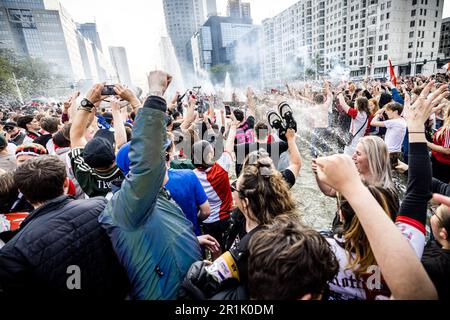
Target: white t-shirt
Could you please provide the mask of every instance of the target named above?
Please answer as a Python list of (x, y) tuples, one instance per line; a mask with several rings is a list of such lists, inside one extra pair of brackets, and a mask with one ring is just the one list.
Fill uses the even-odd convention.
[[(371, 266), (366, 276), (362, 278), (358, 278), (354, 272), (349, 267), (349, 258), (348, 254), (341, 244), (344, 240), (336, 236), (327, 239), (338, 261), (339, 265), (339, 271), (335, 278), (329, 282), (330, 292), (329, 300), (362, 300), (385, 299), (390, 298), (384, 295), (389, 290), (381, 277), (381, 270), (375, 266)], [(416, 254), (417, 258), (420, 260), (422, 256), (425, 244), (425, 227), (419, 222), (406, 216), (399, 216), (395, 224), (397, 228), (407, 240)]]
[(387, 129), (385, 137), (385, 142), (388, 148), (388, 152), (391, 153), (397, 152), (401, 152), (403, 141), (405, 137), (406, 133), (407, 124), (404, 118), (397, 118), (399, 119), (385, 120), (384, 123)]
[(351, 156), (355, 153), (356, 147), (359, 142), (360, 138), (364, 137), (367, 128), (368, 122), (368, 115), (364, 112), (360, 112), (355, 109), (350, 108), (348, 112), (352, 119), (349, 131), (354, 137), (350, 145), (346, 146), (344, 150), (344, 154)]

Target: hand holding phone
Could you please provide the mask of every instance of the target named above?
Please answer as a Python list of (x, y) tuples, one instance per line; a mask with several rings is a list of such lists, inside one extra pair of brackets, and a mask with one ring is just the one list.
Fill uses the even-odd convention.
[(116, 92), (114, 90), (114, 85), (105, 85), (101, 93), (102, 96), (109, 96), (116, 95)]
[(231, 117), (231, 107), (227, 105), (226, 104), (225, 109), (226, 116), (228, 119), (230, 115)]

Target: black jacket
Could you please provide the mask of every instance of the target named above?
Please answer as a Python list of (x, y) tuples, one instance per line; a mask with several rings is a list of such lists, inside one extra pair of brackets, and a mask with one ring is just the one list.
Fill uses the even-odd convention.
[[(128, 280), (125, 272), (118, 261), (107, 234), (98, 222), (98, 216), (104, 209), (107, 201), (103, 198), (94, 198), (87, 200), (75, 200), (66, 196), (62, 196), (51, 201), (35, 211), (22, 223), (19, 233), (0, 250), (0, 297), (25, 296), (36, 298), (83, 298), (124, 299), (129, 289)], [(75, 273), (71, 270), (70, 266), (76, 266), (80, 272), (81, 286), (80, 290), (75, 289), (69, 290), (68, 283), (75, 283), (71, 278)]]

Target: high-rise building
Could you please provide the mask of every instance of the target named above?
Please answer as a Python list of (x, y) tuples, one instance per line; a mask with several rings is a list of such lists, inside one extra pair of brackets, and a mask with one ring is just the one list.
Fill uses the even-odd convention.
[(100, 82), (99, 73), (97, 66), (96, 58), (95, 47), (91, 41), (80, 34), (78, 34), (78, 44), (81, 57), (83, 64), (84, 72), (85, 76), (85, 80), (89, 79), (88, 83), (91, 84)]
[(227, 5), (227, 16), (231, 17), (236, 18), (248, 19), (251, 20), (251, 12), (250, 3), (245, 3), (240, 0), (228, 0)]
[(204, 24), (191, 38), (191, 44), (192, 48), (194, 69), (197, 74), (201, 74), (205, 71), (207, 71), (213, 66), (220, 64), (230, 64), (231, 60), (230, 51), (226, 49), (235, 41), (239, 39), (253, 29), (254, 26), (247, 20), (238, 18), (217, 16), (211, 16)]
[(78, 24), (78, 29), (81, 34), (86, 38), (90, 40), (102, 53), (103, 51), (102, 45), (99, 34), (97, 30), (97, 26), (96, 23), (85, 23), (81, 24)]
[(241, 6), (241, 17), (244, 19), (251, 19), (251, 8), (250, 3), (242, 3)]
[(124, 47), (109, 47), (110, 56), (112, 65), (117, 75), (119, 83), (131, 86), (132, 84), (131, 78), (128, 61), (126, 50)]
[(80, 79), (84, 78), (84, 71), (78, 45), (76, 24), (64, 8), (60, 5), (58, 1), (28, 0), (0, 0), (0, 47), (9, 48), (20, 54), (34, 56), (32, 57), (40, 58), (51, 66), (52, 70), (60, 74), (68, 79)]
[(206, 17), (208, 18), (211, 16), (219, 15), (218, 14), (216, 0), (206, 0)]
[(278, 85), (289, 78), (307, 70), (318, 75), (328, 73), (338, 66), (346, 67), (353, 78), (361, 78), (367, 75), (375, 77), (384, 77), (388, 72), (388, 60), (391, 60), (397, 73), (401, 75), (418, 74), (429, 74), (435, 71), (435, 61), (437, 57), (443, 7), (443, 0), (364, 0), (360, 1), (340, 0), (301, 0), (275, 17), (263, 21), (264, 61), (264, 71), (263, 76), (267, 85)]
[(189, 45), (191, 37), (195, 32), (206, 20), (205, 5), (203, 0), (163, 0), (163, 5), (167, 32), (170, 38), (175, 51), (176, 55), (183, 70), (188, 70), (192, 69), (192, 61), (191, 56), (193, 54), (189, 51), (190, 45)]
[(227, 16), (237, 18), (241, 18), (241, 0), (228, 0), (227, 5)]
[(115, 69), (111, 64), (111, 61), (106, 53), (107, 52), (103, 52), (102, 45), (98, 31), (96, 23), (85, 23), (81, 24), (77, 24), (77, 29), (83, 38), (89, 40), (87, 45), (91, 47), (94, 57), (95, 63), (95, 67), (91, 67), (94, 71), (91, 78), (86, 77), (86, 79), (91, 79), (95, 82), (96, 78), (100, 81), (118, 81), (117, 77), (117, 73)]
[(442, 20), (441, 32), (440, 39), (439, 53), (442, 54), (444, 59), (446, 59), (450, 58), (450, 17)]
[(83, 30), (84, 35), (79, 31), (79, 27), (58, 0), (0, 0), (0, 48), (9, 48), (22, 55), (27, 55), (41, 59), (49, 65), (52, 71), (64, 77), (68, 81), (76, 81), (83, 80), (90, 83), (101, 81), (114, 81), (114, 74), (108, 58), (102, 53), (100, 38), (94, 23), (84, 25)]

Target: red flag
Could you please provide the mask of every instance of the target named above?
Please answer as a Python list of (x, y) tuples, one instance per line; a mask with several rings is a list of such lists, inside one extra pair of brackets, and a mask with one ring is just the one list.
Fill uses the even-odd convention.
[(396, 86), (397, 86), (397, 80), (395, 74), (394, 69), (392, 65), (391, 60), (389, 60), (390, 77), (390, 81)]

